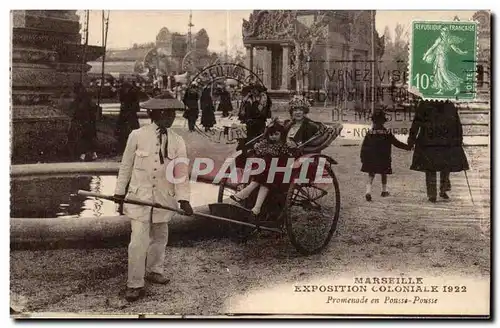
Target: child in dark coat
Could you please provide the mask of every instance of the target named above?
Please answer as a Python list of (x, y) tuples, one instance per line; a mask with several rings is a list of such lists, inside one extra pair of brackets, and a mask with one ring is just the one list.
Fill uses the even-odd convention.
[(384, 126), (384, 124), (387, 120), (383, 111), (378, 111), (373, 114), (372, 118), (373, 126), (367, 133), (363, 141), (361, 149), (361, 158), (362, 166), (361, 171), (368, 173), (368, 179), (365, 197), (367, 201), (372, 201), (371, 188), (375, 174), (380, 174), (382, 182), (382, 191), (381, 196), (384, 197), (390, 196), (387, 190), (387, 175), (392, 174), (391, 157), (391, 151), (393, 145), (398, 148), (408, 150), (412, 149), (406, 144), (397, 140), (390, 130), (387, 130)]

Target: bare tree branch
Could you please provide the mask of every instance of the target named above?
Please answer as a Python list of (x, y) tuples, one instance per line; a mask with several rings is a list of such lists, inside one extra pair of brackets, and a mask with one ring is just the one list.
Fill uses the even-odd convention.
[(303, 78), (308, 76), (310, 69), (310, 62), (311, 56), (318, 41), (326, 37), (328, 32), (329, 20), (329, 16), (325, 13), (321, 14), (321, 11), (318, 11), (311, 26), (308, 27), (301, 23), (296, 19), (293, 28), (291, 28), (287, 36), (294, 43), (294, 49), (292, 49), (291, 54), (292, 59), (290, 65), (289, 71), (292, 77), (296, 77), (297, 83), (297, 91), (302, 91), (302, 85), (301, 85)]

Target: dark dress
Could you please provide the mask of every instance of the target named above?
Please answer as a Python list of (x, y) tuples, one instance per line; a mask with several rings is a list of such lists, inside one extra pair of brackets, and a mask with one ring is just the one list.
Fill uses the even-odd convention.
[(202, 111), (201, 124), (207, 129), (211, 128), (212, 127), (216, 124), (213, 101), (210, 92), (210, 88), (205, 88), (207, 89), (204, 89), (201, 95), (200, 101), (201, 111)]
[(414, 119), (409, 133), (408, 142), (409, 146), (415, 146), (412, 162), (410, 169), (412, 170), (426, 172), (458, 172), (469, 169), (468, 162), (462, 147), (463, 135), (463, 131), (458, 112), (454, 104), (450, 102), (437, 102), (421, 101), (417, 107)]
[[(306, 142), (316, 135), (322, 127), (322, 123), (315, 122), (305, 116), (299, 128), (295, 134), (292, 138), (292, 140), (299, 144)], [(294, 120), (287, 120), (284, 123), (287, 136), (294, 123)], [(309, 151), (306, 145), (304, 149), (305, 154)]]
[(246, 125), (246, 138), (239, 140), (236, 150), (242, 150), (243, 154), (239, 156), (236, 162), (236, 167), (244, 167), (245, 163), (247, 146), (245, 146), (248, 142), (263, 134), (266, 127), (266, 120), (271, 117), (271, 110), (272, 102), (269, 96), (265, 93), (265, 102), (263, 105), (259, 100), (264, 99), (254, 99), (251, 94), (247, 94), (243, 100), (239, 110), (238, 117), (241, 122)]
[(96, 122), (97, 118), (97, 106), (92, 100), (89, 94), (85, 92), (79, 95), (78, 94), (70, 105), (72, 116), (71, 124), (68, 135), (68, 147), (69, 152), (72, 157), (82, 154), (87, 154), (96, 151), (97, 146), (96, 142), (97, 136)]
[(231, 97), (228, 91), (224, 89), (220, 92), (220, 102), (217, 109), (218, 111), (222, 111), (222, 116), (226, 118), (229, 114), (229, 112), (233, 111), (233, 107), (231, 101)]
[(240, 110), (239, 114), (239, 118), (242, 123), (246, 124), (246, 130), (247, 137), (245, 143), (253, 139), (263, 133), (265, 129), (267, 119), (271, 117), (271, 110), (272, 102), (269, 96), (264, 93), (263, 97), (265, 97), (265, 104), (261, 104), (260, 99), (254, 99), (251, 95), (247, 95), (243, 101)]
[(122, 86), (119, 97), (121, 105), (115, 133), (117, 138), (120, 151), (124, 149), (129, 135), (131, 131), (139, 128), (140, 127), (137, 114), (140, 110), (139, 102), (140, 100), (140, 91), (138, 88), (131, 86)]
[(254, 149), (256, 157), (263, 159), (265, 162), (265, 170), (261, 173), (253, 177), (255, 181), (261, 184), (269, 187), (273, 186), (277, 187), (285, 182), (284, 181), (285, 172), (276, 172), (271, 183), (267, 182), (271, 165), (273, 158), (277, 158), (277, 167), (286, 167), (289, 158), (293, 158), (293, 152), (288, 148), (286, 144), (282, 143), (276, 143), (272, 144), (266, 139), (265, 139), (255, 144)]
[(388, 130), (385, 128), (380, 129), (370, 129), (367, 133), (363, 141), (361, 149), (361, 160), (362, 164), (361, 171), (363, 172), (377, 174), (391, 174), (393, 173), (391, 164), (392, 160), (391, 156), (392, 146), (402, 149), (409, 150), (410, 148), (405, 144), (396, 139), (396, 137)]
[(183, 98), (183, 102), (187, 108), (182, 116), (187, 119), (189, 128), (190, 131), (194, 131), (196, 121), (199, 115), (198, 100), (199, 98), (198, 93), (195, 89), (189, 88), (186, 92)]

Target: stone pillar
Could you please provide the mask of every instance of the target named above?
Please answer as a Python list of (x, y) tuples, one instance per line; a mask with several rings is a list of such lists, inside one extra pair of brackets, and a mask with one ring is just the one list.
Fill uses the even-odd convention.
[(247, 45), (245, 46), (246, 50), (246, 54), (245, 65), (249, 70), (253, 71), (253, 46), (251, 45)]
[(283, 50), (282, 53), (282, 74), (281, 89), (284, 90), (288, 90), (290, 86), (290, 75), (289, 70), (290, 60), (289, 56), (290, 56), (289, 46), (290, 45), (286, 44), (281, 46)]
[(265, 86), (269, 89), (271, 89), (272, 79), (272, 50), (266, 47), (262, 47), (260, 50), (262, 51), (263, 56), (263, 78), (262, 80)]
[[(27, 10), (12, 11), (12, 66), (11, 70), (12, 102), (12, 162), (19, 163), (39, 159), (40, 153), (53, 155), (65, 147), (70, 114), (65, 107), (66, 102), (59, 102), (62, 93), (66, 92), (70, 95), (75, 82), (79, 82), (82, 76), (83, 83), (87, 83), (86, 72), (91, 68), (83, 60), (83, 50), (81, 40), (79, 18), (74, 10), (60, 10), (56, 11), (46, 10), (31, 11)], [(93, 61), (104, 54), (104, 49), (100, 47), (88, 46), (85, 55), (86, 61)]]

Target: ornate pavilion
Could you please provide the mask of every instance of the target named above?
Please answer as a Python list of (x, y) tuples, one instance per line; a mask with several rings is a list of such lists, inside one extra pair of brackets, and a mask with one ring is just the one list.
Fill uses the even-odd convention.
[(244, 20), (242, 27), (243, 41), (246, 48), (246, 66), (260, 76), (266, 86), (272, 91), (281, 92), (295, 89), (296, 81), (289, 71), (293, 46), (293, 41), (288, 38), (287, 31), (290, 24), (303, 24), (307, 26), (317, 16), (326, 13), (330, 16), (326, 37), (318, 41), (312, 52), (311, 70), (305, 83), (309, 89), (318, 90), (324, 88), (326, 72), (335, 69), (349, 69), (349, 70), (370, 68), (372, 55), (371, 51), (372, 33), (374, 33), (376, 59), (383, 54), (383, 40), (372, 26), (376, 15), (370, 11), (348, 11), (288, 10), (254, 10), (248, 20)]

